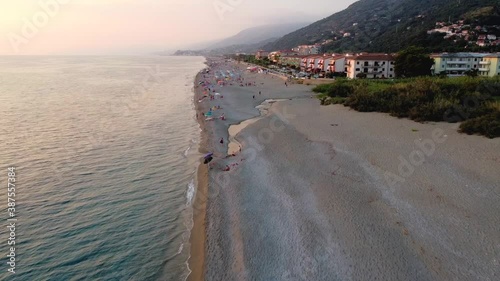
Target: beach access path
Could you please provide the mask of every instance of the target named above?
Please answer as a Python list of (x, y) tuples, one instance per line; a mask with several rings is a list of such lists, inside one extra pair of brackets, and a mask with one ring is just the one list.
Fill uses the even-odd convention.
[[(263, 74), (245, 72), (246, 65), (219, 61), (211, 71), (239, 70), (245, 81), (254, 82), (256, 86), (229, 85), (215, 88), (224, 98), (200, 103), (199, 110), (205, 112), (210, 107), (220, 105), (223, 109), (214, 111), (216, 115), (223, 112), (227, 119), (202, 122), (203, 133), (206, 137), (205, 149), (215, 153), (216, 157), (208, 171), (205, 215), (204, 280), (471, 280), (499, 280), (500, 274), (500, 140), (459, 134), (456, 124), (438, 123), (423, 124), (378, 113), (361, 113), (342, 106), (320, 106), (307, 85), (284, 85), (283, 79)], [(239, 132), (235, 139), (242, 145), (241, 153), (226, 159), (229, 126), (260, 115), (257, 105), (269, 99), (281, 99), (272, 105), (268, 113)], [(230, 166), (230, 171), (222, 171), (226, 165)]]

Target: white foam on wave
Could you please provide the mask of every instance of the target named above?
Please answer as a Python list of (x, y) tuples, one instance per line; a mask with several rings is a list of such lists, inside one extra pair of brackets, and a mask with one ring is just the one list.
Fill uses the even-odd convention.
[(195, 183), (193, 178), (189, 184), (188, 183), (188, 188), (186, 196), (187, 201), (186, 205), (187, 203), (188, 206), (192, 204), (192, 201), (194, 197), (195, 193)]
[(186, 198), (187, 200), (186, 205), (188, 208), (188, 219), (185, 223), (185, 225), (187, 229), (187, 233), (183, 234), (183, 237), (185, 241), (186, 242), (182, 243), (179, 249), (179, 255), (182, 251), (185, 243), (189, 243), (188, 253), (189, 253), (185, 263), (187, 269), (187, 273), (184, 278), (183, 280), (186, 281), (192, 272), (191, 267), (190, 269), (189, 259), (191, 258), (189, 238), (191, 236), (191, 232), (194, 225), (194, 220), (192, 206), (193, 199), (195, 195), (195, 178), (193, 178), (188, 185), (187, 193), (186, 194)]
[(186, 157), (189, 155), (189, 152), (191, 148), (191, 146), (189, 146), (184, 152), (183, 154), (185, 158)]

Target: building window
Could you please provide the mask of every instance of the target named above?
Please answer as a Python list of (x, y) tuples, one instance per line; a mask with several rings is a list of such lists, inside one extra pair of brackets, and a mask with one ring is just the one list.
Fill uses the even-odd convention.
[(358, 61), (355, 63), (358, 65), (361, 63)]
[(383, 68), (382, 71), (385, 71), (385, 68)]
[(477, 61), (479, 59), (475, 58), (474, 61)]
[(393, 71), (393, 68), (390, 68), (390, 71)]
[(360, 68), (356, 68), (356, 71), (360, 71)]
[(374, 71), (378, 71), (378, 68), (375, 68)]
[(388, 76), (391, 78), (394, 76), (391, 74)]
[(474, 68), (477, 68), (477, 65), (474, 65)]
[(442, 65), (442, 68), (445, 68), (445, 65)]
[(365, 61), (364, 66), (368, 66), (369, 65), (367, 61), (366, 63)]
[(364, 72), (367, 73), (368, 72), (368, 68), (364, 68)]

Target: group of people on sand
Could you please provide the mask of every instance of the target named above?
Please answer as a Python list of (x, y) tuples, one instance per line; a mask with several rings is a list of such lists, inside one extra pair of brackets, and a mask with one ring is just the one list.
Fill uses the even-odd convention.
[[(237, 162), (233, 162), (235, 163), (227, 164), (226, 165), (226, 166), (220, 169), (223, 171), (229, 171), (232, 169), (230, 168), (234, 168), (240, 165), (239, 164), (238, 162)], [(231, 154), (233, 155), (229, 155), (224, 158), (234, 157), (237, 155), (235, 154)], [(243, 162), (244, 160), (244, 158), (240, 159), (240, 162)]]
[[(210, 156), (210, 161), (206, 161), (205, 164), (208, 164), (210, 168), (211, 169), (212, 169), (214, 165), (219, 167), (222, 171), (230, 171), (233, 166), (233, 168), (239, 165), (239, 163), (237, 162), (241, 162), (244, 161), (244, 158), (243, 158), (238, 161), (237, 161), (230, 164), (226, 164), (224, 168), (223, 166), (221, 169), (221, 166), (215, 163), (210, 163), (213, 158), (214, 158), (213, 153), (209, 153), (205, 158), (209, 156)], [(237, 153), (235, 151), (234, 153), (227, 155), (224, 157), (219, 157), (219, 159), (226, 159), (234, 157), (238, 156), (237, 155)], [(222, 146), (225, 143), (224, 138), (220, 138), (219, 142)], [(241, 152), (241, 147), (240, 145), (239, 152), (240, 154)]]
[[(222, 95), (214, 94), (216, 87), (222, 87), (235, 84), (242, 86), (257, 86), (256, 82), (247, 81), (242, 77), (239, 69), (231, 68), (227, 65), (219, 63), (212, 63), (206, 73), (203, 75), (204, 81), (198, 86), (204, 87), (203, 98), (208, 97), (211, 101), (216, 99), (218, 97), (222, 98)], [(216, 166), (223, 171), (230, 171), (239, 165), (244, 159), (241, 159), (229, 164), (222, 164), (208, 163), (210, 167)], [(241, 146), (239, 149), (239, 153), (236, 152), (219, 159), (226, 159), (236, 157), (241, 151)], [(219, 144), (223, 146), (227, 141), (223, 138), (219, 138)], [(225, 114), (223, 112), (217, 119), (226, 120)], [(213, 110), (221, 109), (220, 104), (219, 106), (210, 107), (210, 112)], [(262, 95), (262, 91), (258, 91), (258, 95)], [(229, 73), (231, 75), (225, 75), (225, 73)], [(253, 95), (254, 100), (257, 95)], [(210, 118), (208, 119), (212, 120), (215, 118)]]
[(246, 86), (256, 86), (256, 82), (248, 82), (246, 83), (241, 83), (240, 85), (241, 87)]
[[(233, 168), (239, 165), (239, 163), (237, 162), (241, 162), (245, 160), (246, 159), (242, 158), (238, 161), (238, 160), (237, 161), (230, 164), (226, 164), (225, 167), (220, 168), (222, 166), (215, 164), (217, 163), (212, 163), (210, 167), (211, 169), (214, 165), (219, 166), (219, 167), (222, 171), (230, 171), (232, 167)], [(239, 146), (239, 150), (238, 152), (234, 152), (223, 157), (219, 158), (220, 159), (226, 159), (235, 157), (239, 154), (240, 154), (242, 150), (241, 146)], [(219, 143), (223, 146), (225, 142), (224, 138), (220, 138)]]

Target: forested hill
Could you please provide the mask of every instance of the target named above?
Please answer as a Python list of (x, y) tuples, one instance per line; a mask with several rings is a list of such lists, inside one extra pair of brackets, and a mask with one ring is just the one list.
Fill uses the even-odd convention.
[[(500, 0), (360, 0), (342, 11), (289, 34), (272, 43), (266, 44), (263, 48), (267, 50), (274, 50), (289, 49), (302, 44), (308, 44), (323, 43), (327, 40), (334, 40), (323, 45), (324, 51), (335, 51), (339, 52), (354, 51), (393, 52), (410, 45), (420, 45), (437, 51), (441, 49), (465, 48), (466, 44), (443, 39), (443, 37), (435, 34), (428, 35), (427, 31), (434, 28), (437, 22), (448, 22), (452, 23), (464, 18), (475, 23), (483, 23), (492, 26), (492, 32), (497, 34), (500, 23), (500, 18), (498, 10)], [(475, 46), (468, 46), (469, 49)]]

